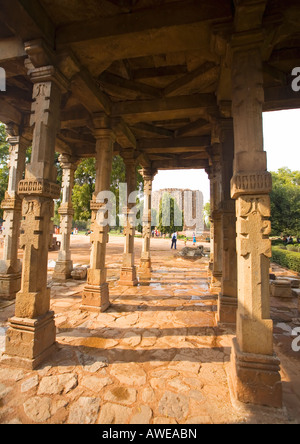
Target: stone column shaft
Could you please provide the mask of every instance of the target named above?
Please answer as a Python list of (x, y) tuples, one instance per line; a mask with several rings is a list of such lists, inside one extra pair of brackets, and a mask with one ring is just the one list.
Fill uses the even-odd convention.
[(151, 270), (151, 253), (150, 249), (151, 239), (152, 205), (152, 186), (154, 174), (151, 169), (143, 169), (141, 173), (142, 173), (144, 180), (144, 203), (143, 226), (143, 234), (142, 251), (140, 265), (141, 272), (145, 274), (149, 273)]
[[(212, 256), (211, 260), (213, 260), (211, 278), (211, 290), (218, 293), (221, 289), (222, 281), (222, 221), (221, 198), (222, 173), (219, 156), (218, 154), (213, 161), (211, 180), (211, 213), (213, 236), (212, 240), (213, 246)], [(218, 153), (220, 146), (218, 143), (216, 148)]]
[(23, 177), (25, 166), (25, 161), (27, 142), (22, 136), (12, 136), (7, 139), (10, 146), (9, 173), (8, 188), (1, 206), (4, 211), (4, 237), (3, 260), (0, 261), (0, 299), (10, 300), (14, 299), (21, 286), (21, 263), (18, 259), (19, 238), (20, 232), (22, 201), (18, 194), (18, 186), (20, 181)]
[(56, 170), (54, 162), (56, 135), (59, 129), (59, 118), (62, 83), (65, 79), (51, 66), (34, 69), (29, 73), (34, 84), (31, 123), (33, 130), (32, 153), (31, 162), (26, 169), (25, 179), (19, 182), (19, 195), (23, 197), (23, 220), (21, 226), (20, 246), (24, 249), (21, 291), (17, 294), (15, 312), (15, 317), (11, 319), (6, 338), (6, 359), (13, 365), (19, 365), (29, 368), (36, 368), (40, 363), (52, 350), (55, 343), (55, 331), (54, 314), (50, 309), (50, 291), (47, 287), (48, 250), (50, 218), (53, 211), (54, 199), (58, 199), (60, 194), (60, 187), (56, 182)]
[(260, 50), (262, 35), (258, 30), (235, 34), (232, 42), (233, 56), (232, 67), (234, 134), (235, 142), (234, 175), (231, 185), (232, 198), (236, 200), (237, 232), (238, 288), (237, 337), (233, 342), (231, 382), (235, 395), (240, 401), (277, 407), (281, 406), (282, 399), (279, 369), (279, 360), (275, 356), (273, 350), (273, 325), (270, 315), (269, 270), (271, 253), (270, 228), (270, 194), (272, 187), (271, 174), (267, 172), (266, 154), (263, 149), (262, 107), (264, 99), (262, 60)]
[(70, 155), (65, 154), (60, 156), (59, 160), (61, 165), (63, 174), (62, 177), (62, 202), (58, 211), (60, 215), (61, 241), (61, 245), (57, 260), (53, 277), (54, 279), (63, 281), (71, 277), (71, 273), (73, 269), (73, 263), (71, 259), (70, 242), (74, 212), (72, 202), (72, 192), (74, 184), (74, 177), (77, 164)]
[(91, 253), (90, 269), (88, 269), (87, 285), (84, 289), (81, 309), (91, 311), (100, 311), (104, 312), (110, 306), (109, 297), (109, 289), (107, 281), (107, 272), (105, 264), (106, 254), (106, 247), (109, 240), (109, 226), (105, 219), (106, 209), (99, 193), (110, 190), (110, 184), (113, 154), (113, 146), (115, 139), (113, 132), (109, 129), (99, 127), (95, 130), (96, 144), (96, 176), (95, 191), (91, 205), (92, 214), (91, 223), (91, 228), (92, 232), (91, 239), (92, 246)]
[(236, 245), (236, 225), (235, 202), (231, 197), (231, 192), (230, 185), (233, 174), (234, 142), (233, 127), (233, 123), (232, 119), (222, 119), (220, 123), (222, 150), (221, 156), (222, 174), (222, 244), (223, 248), (222, 259), (222, 286), (218, 302), (218, 322), (223, 323), (236, 324), (237, 298), (237, 268)]
[(136, 286), (138, 283), (136, 268), (135, 263), (134, 249), (135, 227), (135, 213), (131, 212), (135, 204), (129, 202), (129, 197), (136, 189), (136, 163), (132, 153), (128, 149), (128, 153), (124, 153), (124, 161), (126, 169), (127, 197), (127, 205), (123, 210), (125, 217), (125, 228), (124, 226), (125, 242), (123, 260), (119, 284), (126, 286)]

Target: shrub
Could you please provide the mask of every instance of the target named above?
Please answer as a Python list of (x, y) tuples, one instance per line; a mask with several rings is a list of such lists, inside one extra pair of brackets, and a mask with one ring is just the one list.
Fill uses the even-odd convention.
[(287, 245), (286, 248), (288, 251), (297, 252), (299, 253), (300, 251), (300, 247), (296, 244), (292, 245)]
[(273, 247), (272, 250), (272, 261), (284, 267), (297, 272), (300, 273), (300, 253), (287, 250), (284, 250), (278, 247)]

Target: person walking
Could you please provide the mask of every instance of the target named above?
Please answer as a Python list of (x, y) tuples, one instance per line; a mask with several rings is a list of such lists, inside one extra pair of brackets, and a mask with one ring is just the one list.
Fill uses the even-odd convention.
[(172, 235), (172, 243), (171, 248), (172, 250), (174, 246), (175, 250), (177, 249), (177, 234), (175, 231)]

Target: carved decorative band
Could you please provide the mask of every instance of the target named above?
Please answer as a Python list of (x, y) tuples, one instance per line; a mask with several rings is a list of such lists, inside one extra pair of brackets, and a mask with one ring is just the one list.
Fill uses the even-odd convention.
[(5, 211), (12, 210), (21, 212), (22, 208), (22, 200), (17, 198), (6, 198), (2, 201), (1, 206), (1, 208)]
[(90, 204), (90, 209), (93, 211), (97, 211), (106, 206), (106, 204), (102, 202), (102, 203), (94, 201), (91, 201)]
[(58, 213), (62, 216), (73, 216), (75, 212), (73, 208), (71, 207), (61, 207), (58, 209)]
[(19, 182), (18, 193), (21, 196), (34, 196), (45, 197), (53, 199), (59, 199), (61, 190), (60, 185), (46, 180), (41, 179), (33, 180), (29, 179), (25, 179)]
[(240, 195), (257, 194), (269, 194), (272, 190), (272, 177), (270, 173), (266, 172), (262, 173), (256, 173), (240, 174), (233, 177), (231, 181), (231, 197), (236, 200)]

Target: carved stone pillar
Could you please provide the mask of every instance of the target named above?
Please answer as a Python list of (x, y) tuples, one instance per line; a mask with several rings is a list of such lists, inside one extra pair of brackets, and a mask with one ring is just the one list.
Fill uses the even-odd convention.
[(72, 202), (72, 192), (74, 184), (74, 176), (77, 165), (76, 161), (69, 154), (64, 154), (59, 157), (59, 161), (62, 169), (62, 202), (58, 212), (60, 214), (61, 228), (61, 246), (52, 279), (64, 281), (71, 277), (71, 273), (73, 269), (73, 263), (71, 259), (70, 240), (72, 229), (72, 224), (74, 212)]
[(282, 402), (281, 383), (279, 371), (279, 361), (273, 351), (273, 324), (270, 318), (269, 270), (271, 253), (270, 228), (270, 201), (269, 194), (272, 188), (271, 174), (267, 172), (266, 154), (263, 150), (262, 106), (264, 100), (262, 63), (260, 49), (262, 38), (260, 31), (237, 33), (232, 40), (233, 58), (232, 72), (233, 90), (233, 108), (235, 144), (234, 175), (231, 186), (232, 198), (236, 200), (237, 232), (238, 290), (237, 337), (233, 342), (231, 378), (231, 385), (236, 398), (243, 402), (280, 407)]
[(52, 350), (55, 343), (56, 333), (54, 319), (54, 313), (50, 310), (50, 291), (47, 287), (47, 271), (50, 216), (52, 217), (53, 199), (58, 199), (60, 195), (60, 187), (56, 182), (56, 169), (54, 164), (56, 135), (59, 129), (59, 118), (61, 95), (61, 90), (64, 80), (52, 66), (48, 66), (32, 69), (29, 73), (34, 84), (31, 123), (33, 127), (33, 137), (31, 162), (26, 168), (25, 179), (19, 182), (19, 194), (23, 199), (23, 220), (21, 226), (20, 246), (24, 249), (23, 260), (21, 291), (17, 294), (16, 300), (15, 315), (10, 321), (9, 327), (6, 338), (6, 352), (5, 359), (13, 365), (23, 366), (32, 369), (37, 367), (40, 363)]
[(214, 223), (212, 215), (213, 203), (213, 183), (212, 181), (213, 177), (212, 170), (212, 166), (205, 171), (207, 172), (210, 183), (210, 213), (209, 217), (210, 225), (210, 258), (208, 266), (208, 276), (211, 280), (213, 269), (214, 246)]
[(109, 307), (109, 289), (107, 281), (107, 272), (105, 264), (106, 254), (106, 247), (109, 240), (109, 226), (105, 218), (105, 205), (99, 193), (110, 190), (110, 183), (113, 155), (113, 145), (115, 141), (114, 133), (108, 128), (106, 120), (100, 117), (94, 120), (95, 127), (94, 134), (96, 141), (96, 176), (95, 191), (91, 205), (92, 214), (91, 223), (91, 241), (92, 245), (91, 254), (90, 269), (88, 269), (87, 284), (84, 289), (81, 309), (90, 311), (103, 312)]
[(141, 171), (144, 181), (144, 203), (143, 226), (143, 238), (142, 251), (140, 265), (140, 269), (142, 274), (149, 274), (151, 271), (151, 254), (150, 250), (151, 236), (151, 228), (152, 216), (151, 212), (152, 208), (152, 185), (154, 176), (156, 172), (149, 168), (145, 168)]
[(237, 268), (236, 245), (236, 225), (235, 202), (231, 197), (231, 192), (230, 185), (233, 174), (234, 141), (233, 130), (233, 123), (232, 119), (220, 120), (222, 150), (221, 155), (222, 181), (222, 240), (223, 244), (222, 265), (222, 288), (219, 295), (218, 306), (218, 322), (223, 323), (236, 324), (237, 298)]
[(132, 209), (136, 203), (129, 202), (129, 197), (136, 189), (136, 162), (134, 157), (134, 153), (130, 150), (125, 150), (122, 154), (126, 169), (127, 198), (127, 206), (123, 209), (125, 217), (125, 224), (124, 228), (125, 242), (123, 257), (123, 264), (122, 266), (119, 284), (125, 286), (137, 286), (138, 281), (135, 263), (134, 248), (135, 226), (135, 213), (132, 212)]
[(15, 299), (17, 293), (21, 287), (21, 263), (18, 259), (18, 255), (22, 202), (18, 194), (18, 186), (20, 181), (23, 177), (25, 166), (25, 161), (27, 142), (22, 136), (10, 136), (7, 140), (10, 146), (9, 172), (8, 189), (2, 202), (1, 207), (4, 211), (4, 243), (3, 260), (0, 261), (0, 299), (10, 300)]
[(213, 222), (212, 226), (213, 228), (213, 236), (212, 240), (213, 246), (213, 260), (211, 278), (211, 291), (218, 292), (221, 290), (222, 280), (222, 221), (221, 196), (222, 176), (219, 153), (220, 149), (220, 144), (216, 144), (214, 148), (216, 152), (213, 161), (211, 181), (211, 195), (212, 199), (211, 204), (212, 206), (211, 211), (211, 215)]

